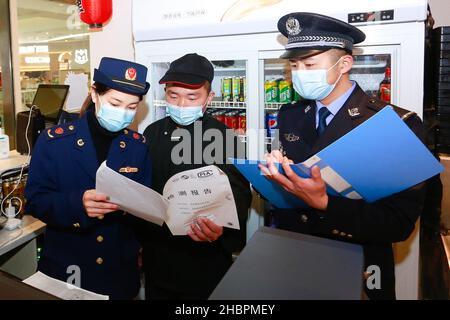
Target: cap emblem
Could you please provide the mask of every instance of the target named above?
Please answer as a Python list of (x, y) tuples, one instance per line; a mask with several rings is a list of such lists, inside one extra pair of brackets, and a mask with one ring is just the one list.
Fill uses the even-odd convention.
[(132, 81), (136, 80), (137, 76), (137, 72), (136, 69), (132, 68), (128, 68), (126, 71), (125, 76), (126, 79)]
[(290, 17), (286, 22), (286, 27), (287, 31), (290, 36), (295, 36), (299, 34), (302, 30), (302, 29), (299, 22), (296, 18), (292, 17)]

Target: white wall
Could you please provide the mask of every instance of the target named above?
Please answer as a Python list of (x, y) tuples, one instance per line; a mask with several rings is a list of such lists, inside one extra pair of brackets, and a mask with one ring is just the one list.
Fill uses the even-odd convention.
[[(132, 32), (132, 0), (113, 0), (113, 12), (111, 20), (103, 26), (102, 30), (94, 31), (90, 31), (90, 52), (91, 74), (91, 79), (93, 76), (94, 68), (97, 68), (100, 62), (101, 58), (106, 56), (133, 61), (135, 60), (135, 54), (133, 37)], [(146, 105), (142, 104), (139, 108), (137, 119), (140, 119), (140, 115), (142, 112), (146, 113)], [(133, 123), (130, 127), (135, 130), (137, 130), (137, 123)]]
[(450, 1), (448, 0), (428, 0), (430, 6), (431, 12), (435, 21), (435, 23), (434, 27), (445, 26), (450, 26)]
[(113, 15), (111, 20), (105, 25), (101, 31), (91, 31), (90, 42), (91, 73), (93, 76), (93, 71), (99, 64), (102, 57), (109, 56), (116, 58), (134, 61), (134, 48), (132, 32), (132, 20), (131, 16), (132, 0), (113, 0)]

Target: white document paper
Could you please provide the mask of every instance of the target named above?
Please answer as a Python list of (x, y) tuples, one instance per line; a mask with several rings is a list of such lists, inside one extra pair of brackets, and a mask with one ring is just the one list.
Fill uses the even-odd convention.
[(192, 223), (196, 223), (197, 218), (204, 217), (209, 219), (218, 225), (234, 229), (240, 229), (236, 206), (230, 184), (227, 175), (216, 166), (212, 165), (206, 167), (185, 171), (177, 174), (171, 177), (166, 184), (163, 193), (165, 197), (169, 202), (168, 213), (169, 218), (166, 222), (173, 235), (186, 235), (189, 230)]
[(161, 195), (153, 190), (126, 177), (107, 167), (105, 161), (97, 170), (96, 191), (110, 197), (110, 202), (117, 204), (124, 210), (140, 218), (159, 225), (166, 223), (173, 235), (186, 235), (190, 229), (190, 225), (196, 222), (196, 218), (206, 217), (218, 225), (235, 229), (240, 229), (238, 217), (233, 195), (227, 175), (217, 167), (213, 165), (179, 173), (171, 177), (167, 182)]
[(160, 194), (149, 188), (130, 179), (107, 167), (105, 160), (101, 165), (97, 171), (96, 176), (96, 191), (110, 197), (110, 202), (119, 205), (121, 209), (138, 217), (145, 220), (162, 226), (167, 217), (167, 211), (168, 203)]
[(109, 300), (109, 296), (97, 294), (93, 292), (85, 290), (70, 284), (48, 276), (38, 271), (27, 279), (22, 282), (64, 300)]

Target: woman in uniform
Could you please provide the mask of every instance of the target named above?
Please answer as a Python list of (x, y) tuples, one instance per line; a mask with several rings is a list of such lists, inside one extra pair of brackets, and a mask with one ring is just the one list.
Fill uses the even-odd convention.
[(106, 162), (107, 166), (125, 176), (146, 186), (150, 186), (151, 178), (151, 163), (147, 147), (143, 136), (127, 128), (133, 120), (139, 103), (148, 90), (150, 85), (146, 82), (147, 70), (145, 66), (128, 61), (104, 57), (94, 75), (94, 82), (91, 93), (82, 109), (82, 115), (77, 121), (48, 129), (40, 135), (33, 151), (28, 180), (25, 191), (27, 202), (26, 208), (29, 213), (47, 224), (42, 254), (38, 267), (39, 271), (49, 276), (100, 294), (108, 295), (110, 299), (132, 299), (137, 295), (140, 285), (138, 262), (139, 244), (134, 234), (134, 217), (120, 210), (118, 206), (108, 201), (108, 196), (96, 192), (95, 187), (96, 172), (101, 163)]

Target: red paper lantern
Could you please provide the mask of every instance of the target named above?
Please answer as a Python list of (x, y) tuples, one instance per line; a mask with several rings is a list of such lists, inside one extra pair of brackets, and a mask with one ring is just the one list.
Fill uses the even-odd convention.
[(112, 14), (112, 0), (77, 0), (77, 4), (79, 12), (80, 18), (84, 22), (89, 25), (90, 28), (102, 28), (103, 24), (111, 18)]

